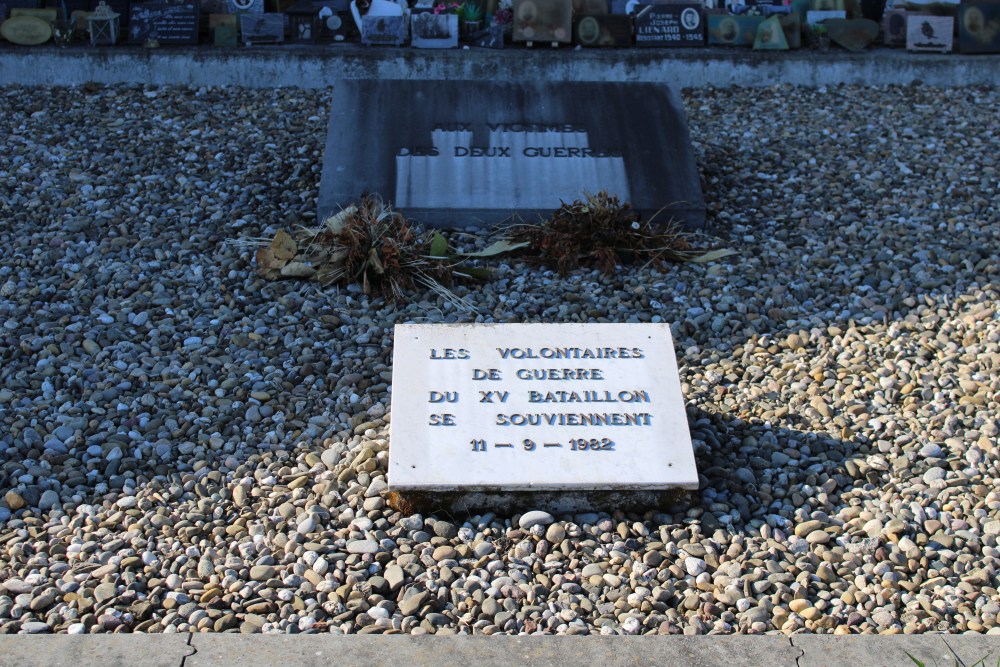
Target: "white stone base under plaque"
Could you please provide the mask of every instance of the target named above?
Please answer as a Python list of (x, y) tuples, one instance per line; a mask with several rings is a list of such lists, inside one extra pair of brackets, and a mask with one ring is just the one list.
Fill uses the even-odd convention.
[(389, 486), (404, 502), (459, 511), (481, 509), (503, 510), (515, 506), (549, 507), (554, 511), (578, 511), (586, 509), (656, 508), (682, 491), (698, 488), (698, 478), (669, 327), (665, 324), (458, 324), (454, 325), (396, 325), (393, 363), (392, 424), (389, 464)]

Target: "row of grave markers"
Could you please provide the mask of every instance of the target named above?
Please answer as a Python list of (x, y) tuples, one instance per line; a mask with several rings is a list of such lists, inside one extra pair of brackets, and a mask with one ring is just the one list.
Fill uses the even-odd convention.
[[(701, 2), (611, 3), (608, 8), (617, 13), (574, 15), (567, 0), (515, 0), (513, 41), (533, 43), (574, 43), (584, 46), (631, 46), (670, 47), (716, 45), (764, 48), (799, 48), (801, 31), (798, 12), (786, 13), (789, 7), (760, 0), (753, 2), (764, 14), (732, 14), (722, 10), (705, 10)], [(130, 44), (191, 45), (200, 43), (200, 32), (207, 27), (216, 46), (236, 46), (240, 40), (247, 44), (279, 43), (288, 40), (301, 42), (346, 41), (358, 39), (359, 33), (345, 0), (308, 0), (286, 8), (284, 12), (265, 12), (264, 0), (217, 0), (133, 3), (128, 0), (111, 0), (108, 4), (121, 15), (121, 36)], [(957, 32), (959, 50), (964, 53), (1000, 52), (1000, 31), (993, 29), (1000, 21), (1000, 0), (966, 0), (957, 7), (956, 16), (932, 16), (905, 10), (887, 10), (883, 20), (883, 43), (889, 46), (906, 46), (909, 50), (950, 52)], [(412, 33), (414, 46), (454, 46), (458, 41), (421, 39), (419, 16), (411, 17), (364, 17), (363, 43), (402, 45)], [(0, 18), (23, 16), (36, 12), (42, 19), (53, 20), (44, 12), (66, 11), (78, 16), (78, 25), (85, 27), (85, 11), (92, 11), (98, 0), (66, 0), (57, 7), (41, 8), (39, 0), (0, 0)], [(483, 30), (470, 41), (479, 46), (503, 47), (503, 28), (495, 25), (492, 30)], [(843, 9), (808, 12), (808, 23), (845, 16)], [(782, 30), (770, 29), (780, 20)]]

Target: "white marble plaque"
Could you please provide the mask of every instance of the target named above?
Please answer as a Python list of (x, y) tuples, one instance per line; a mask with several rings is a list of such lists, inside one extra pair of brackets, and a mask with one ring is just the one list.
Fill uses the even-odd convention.
[(396, 325), (394, 343), (389, 487), (396, 491), (648, 491), (698, 488), (698, 478), (669, 327), (665, 324), (512, 324)]

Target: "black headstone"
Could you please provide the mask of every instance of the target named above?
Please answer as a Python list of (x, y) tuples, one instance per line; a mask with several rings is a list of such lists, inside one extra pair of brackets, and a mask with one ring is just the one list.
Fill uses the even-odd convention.
[(637, 46), (654, 46), (658, 47), (681, 46), (701, 46), (705, 44), (705, 27), (700, 3), (696, 2), (688, 4), (684, 3), (656, 4), (640, 4), (635, 19), (635, 40)]
[(377, 193), (407, 215), (428, 225), (442, 227), (476, 227), (492, 225), (517, 214), (531, 222), (588, 192), (608, 191), (647, 215), (665, 209), (656, 220), (676, 219), (695, 229), (704, 225), (705, 208), (683, 106), (676, 92), (667, 85), (646, 83), (430, 81), (393, 80), (344, 80), (335, 84), (318, 202), (320, 219), (356, 200), (363, 193)]

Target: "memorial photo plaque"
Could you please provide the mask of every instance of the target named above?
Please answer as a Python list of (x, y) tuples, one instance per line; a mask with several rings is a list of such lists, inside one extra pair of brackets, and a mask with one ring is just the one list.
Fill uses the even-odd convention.
[(707, 16), (708, 36), (708, 45), (753, 46), (759, 26), (765, 18), (761, 16), (738, 16), (711, 14)]
[(958, 27), (959, 49), (962, 53), (1000, 53), (1000, 0), (965, 0), (959, 5), (958, 14)]
[(655, 3), (657, 4), (640, 4), (635, 19), (635, 42), (637, 46), (654, 46), (659, 47), (682, 46), (701, 46), (705, 44), (705, 27), (700, 3), (680, 4)]
[(568, 512), (605, 504), (653, 507), (676, 491), (697, 489), (698, 478), (670, 332), (668, 324), (570, 324), (396, 325), (392, 385), (392, 430), (389, 463), (389, 488), (417, 506), (432, 500), (457, 510), (489, 507), (502, 508), (526, 500), (525, 494), (544, 494), (526, 502)]
[(512, 41), (539, 42), (567, 43), (571, 41), (572, 20), (572, 2), (568, 0), (514, 0), (513, 5), (514, 19), (512, 29)]
[(893, 47), (904, 47), (906, 42), (906, 30), (907, 16), (908, 12), (905, 10), (893, 9), (885, 12), (883, 19), (883, 41), (886, 46)]
[(633, 26), (631, 17), (623, 15), (604, 14), (581, 16), (574, 26), (574, 37), (577, 44), (589, 47), (626, 47), (631, 45), (633, 36)]
[(411, 22), (412, 46), (416, 48), (453, 48), (457, 46), (459, 29), (458, 24), (459, 17), (455, 14), (435, 14), (430, 11), (417, 11), (412, 13)]
[[(517, 215), (531, 222), (586, 194), (608, 190), (648, 218), (663, 209), (656, 219), (666, 222), (673, 218), (690, 228), (703, 227), (705, 208), (684, 112), (677, 93), (666, 85), (645, 83), (347, 80), (335, 84), (318, 205), (320, 220), (352, 203), (364, 192), (377, 193), (410, 218), (439, 227), (488, 227)], [(385, 110), (407, 109), (406, 123), (393, 121)]]

